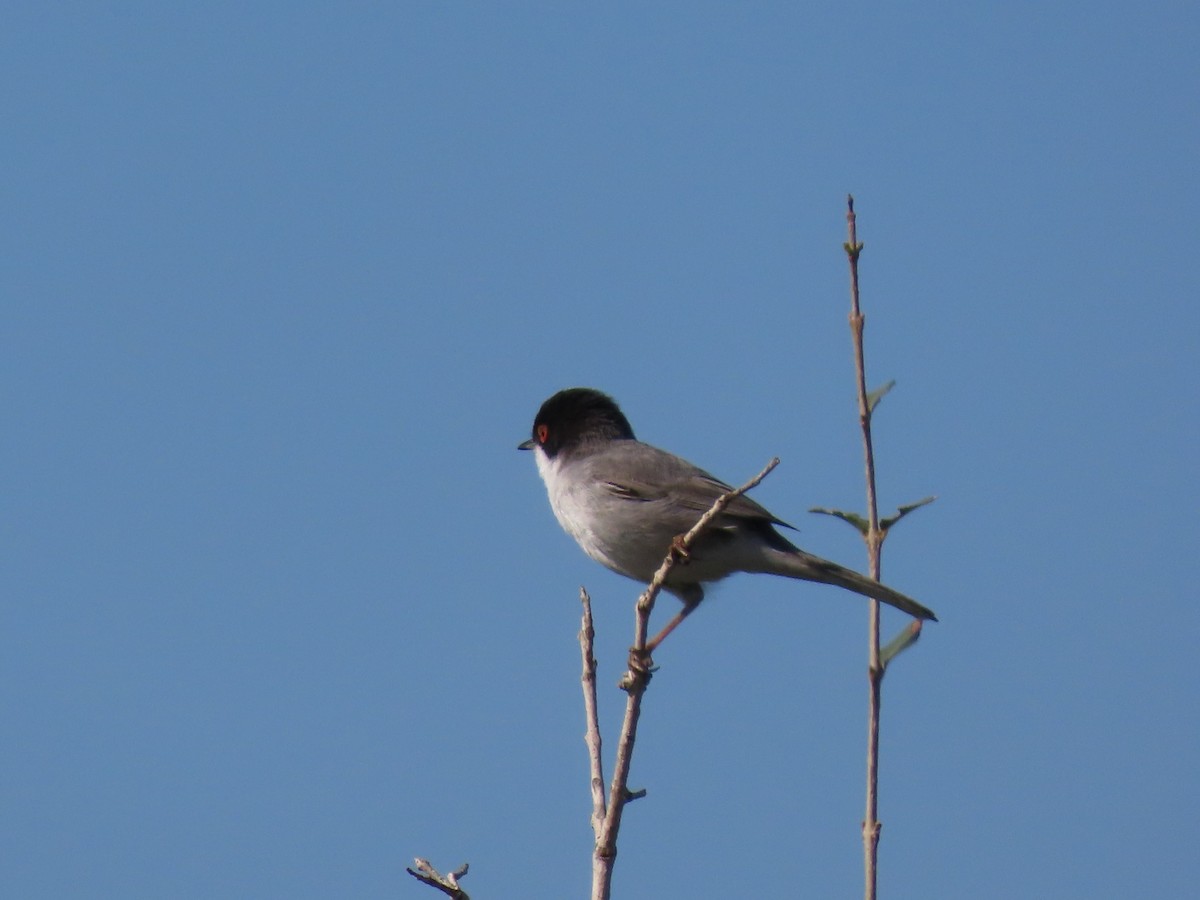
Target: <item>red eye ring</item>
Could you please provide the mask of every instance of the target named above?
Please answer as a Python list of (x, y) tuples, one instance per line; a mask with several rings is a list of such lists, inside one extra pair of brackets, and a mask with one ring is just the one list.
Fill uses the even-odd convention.
[(549, 436), (549, 427), (545, 424), (538, 424), (536, 427), (536, 436), (539, 444), (545, 444)]

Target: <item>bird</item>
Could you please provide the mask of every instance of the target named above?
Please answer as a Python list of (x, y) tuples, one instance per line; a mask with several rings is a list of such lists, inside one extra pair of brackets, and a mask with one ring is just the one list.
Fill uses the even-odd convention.
[[(720, 496), (734, 489), (681, 457), (637, 440), (627, 419), (611, 396), (593, 388), (575, 387), (558, 391), (544, 402), (535, 416), (530, 437), (517, 448), (532, 451), (556, 519), (588, 556), (613, 571), (643, 583), (649, 582), (676, 540), (691, 529)], [(651, 650), (704, 600), (705, 586), (739, 572), (770, 574), (833, 585), (888, 604), (919, 620), (938, 620), (933, 611), (884, 584), (796, 547), (776, 527), (793, 528), (746, 495), (738, 495), (697, 538), (681, 562), (672, 568), (662, 587), (683, 602), (683, 610), (646, 646)]]

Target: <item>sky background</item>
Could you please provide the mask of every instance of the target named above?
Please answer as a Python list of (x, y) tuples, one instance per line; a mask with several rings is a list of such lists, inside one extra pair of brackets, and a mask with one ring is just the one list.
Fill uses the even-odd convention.
[[(1197, 553), (1200, 282), (1196, 273), (1200, 7), (1193, 3), (678, 4), (10, 3), (1, 29), (0, 479), (0, 889), (16, 898), (433, 897), (403, 871), (417, 854), (446, 870), (468, 860), (476, 898), (586, 897), (592, 840), (579, 678), (579, 585), (593, 594), (608, 769), (624, 696), (617, 689), (639, 587), (590, 562), (555, 524), (530, 456), (516, 452), (541, 401), (563, 386), (594, 385), (616, 396), (640, 435), (740, 484), (777, 454), (783, 462), (753, 496), (800, 529), (802, 547), (861, 569), (866, 555), (853, 530), (809, 507), (862, 508), (863, 487), (847, 318), (845, 194), (857, 196), (870, 383), (898, 380), (874, 421), (883, 510), (935, 493), (939, 500), (900, 525), (884, 550), (884, 579), (935, 609), (943, 620), (891, 668), (883, 692), (880, 884), (885, 898), (1184, 896), (1193, 890), (1200, 817)], [(626, 813), (615, 880), (617, 897), (860, 896), (864, 767), (866, 602), (833, 588), (745, 575), (723, 584), (657, 655), (631, 781), (650, 792)]]

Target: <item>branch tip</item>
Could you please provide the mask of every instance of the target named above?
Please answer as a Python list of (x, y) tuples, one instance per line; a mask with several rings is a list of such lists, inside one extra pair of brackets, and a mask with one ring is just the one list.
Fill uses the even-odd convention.
[(426, 860), (418, 857), (414, 861), (415, 869), (406, 866), (406, 872), (420, 881), (435, 888), (456, 900), (470, 900), (469, 895), (458, 885), (458, 880), (466, 875), (469, 870), (469, 863), (465, 863), (444, 877)]

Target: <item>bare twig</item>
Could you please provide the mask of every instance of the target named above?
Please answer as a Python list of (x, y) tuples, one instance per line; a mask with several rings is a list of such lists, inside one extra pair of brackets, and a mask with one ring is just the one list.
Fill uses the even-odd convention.
[(417, 857), (414, 861), (415, 868), (405, 868), (408, 873), (424, 883), (434, 887), (456, 900), (470, 900), (469, 895), (458, 885), (458, 880), (466, 875), (469, 869), (469, 864), (464, 863), (461, 867), (444, 876), (437, 871), (428, 861)]
[(583, 609), (580, 639), (582, 658), (582, 685), (587, 726), (585, 737), (589, 757), (591, 790), (593, 801), (592, 826), (595, 838), (599, 839), (606, 815), (606, 808), (602, 759), (602, 743), (598, 715), (596, 688), (596, 662), (593, 651), (594, 631), (590, 598), (586, 590), (580, 587), (580, 597)]
[[(648, 643), (649, 621), (655, 602), (671, 570), (680, 558), (684, 558), (697, 537), (731, 501), (759, 484), (780, 462), (774, 457), (759, 474), (741, 487), (723, 494), (684, 536), (675, 541), (636, 605), (634, 644), (630, 651), (629, 667), (619, 684), (627, 694), (626, 710), (618, 740), (616, 759), (603, 821), (597, 833), (593, 856), (592, 900), (608, 900), (611, 892), (611, 880), (617, 852), (617, 839), (625, 806), (629, 801), (646, 795), (644, 790), (629, 791), (628, 780), (643, 696), (653, 672), (653, 664), (648, 652), (691, 610), (687, 608), (652, 641)], [(592, 700), (588, 699), (588, 661), (590, 649), (584, 649), (585, 707), (594, 701), (594, 669), (592, 675)], [(590, 755), (594, 753), (592, 765), (593, 780), (598, 771), (599, 735), (597, 728), (594, 752), (590, 735), (588, 739)], [(581, 632), (581, 641), (590, 631), (590, 608), (585, 598), (584, 628)], [(596, 827), (596, 812), (603, 805), (603, 798), (597, 800), (593, 786), (593, 829)], [(589, 712), (589, 730), (593, 713)]]

